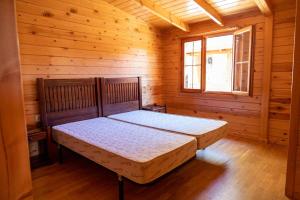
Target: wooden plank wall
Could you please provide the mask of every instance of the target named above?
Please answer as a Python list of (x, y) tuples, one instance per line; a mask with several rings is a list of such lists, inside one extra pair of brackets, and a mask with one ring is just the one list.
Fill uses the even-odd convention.
[[(203, 117), (223, 119), (229, 122), (229, 127), (228, 131), (232, 134), (251, 138), (259, 140), (263, 140), (260, 136), (260, 109), (262, 84), (263, 68), (264, 20), (264, 17), (257, 12), (224, 19), (226, 25), (231, 26), (242, 26), (255, 25), (255, 30), (256, 34), (255, 41), (255, 64), (253, 97), (249, 97), (228, 95), (212, 95), (190, 94), (180, 92), (180, 37), (187, 37), (188, 35), (174, 29), (168, 30), (168, 33), (164, 33), (164, 40), (165, 44), (163, 45), (164, 69), (165, 73), (163, 79), (165, 87), (164, 90), (166, 103), (167, 103), (169, 112), (180, 113), (199, 116)], [(212, 22), (203, 22), (191, 26), (191, 35), (216, 30), (220, 30), (219, 26)]]
[(300, 78), (299, 80), (300, 74), (300, 4), (299, 0), (297, 0), (296, 7), (295, 39), (294, 37), (295, 44), (294, 47), (293, 70), (292, 68), (293, 75), (292, 87), (291, 110), (291, 115), (290, 126), (289, 135), (290, 133), (289, 141), (288, 162), (287, 166), (286, 185), (286, 195), (291, 199), (296, 199), (296, 200), (300, 199), (300, 122)]
[(49, 0), (45, 1), (35, 0), (17, 0), (16, 4), (22, 68), (27, 125), (31, 126), (35, 126), (37, 122), (38, 106), (36, 87), (36, 78), (40, 77), (47, 78), (64, 78), (104, 76), (102, 77), (142, 76), (143, 84), (143, 103), (146, 104), (155, 102), (160, 103), (162, 99), (161, 80), (162, 76), (161, 63), (161, 38), (160, 31), (140, 20), (120, 10), (101, 0)]
[(293, 58), (294, 37), (295, 23), (295, 0), (288, 0), (283, 2), (279, 2), (273, 5), (274, 13), (274, 26), (273, 49), (272, 62), (271, 85), (271, 90), (269, 108), (269, 136), (271, 143), (277, 143), (287, 145), (288, 143), (288, 138), (290, 115), (291, 93), (292, 72)]
[[(297, 98), (298, 102), (295, 103), (299, 104), (292, 108), (297, 108), (296, 112), (298, 113), (297, 120), (297, 122), (293, 122), (293, 123), (297, 123), (298, 127), (297, 133), (296, 134), (296, 138), (294, 138), (298, 141), (294, 142), (297, 144), (295, 151), (296, 149), (296, 159), (294, 160), (296, 165), (295, 167), (295, 171), (293, 175), (295, 176), (294, 187), (294, 197), (296, 200), (300, 200), (300, 119), (300, 95), (299, 86), (300, 84), (298, 80), (297, 83), (297, 87), (296, 85), (297, 91)], [(297, 73), (297, 77), (299, 80), (300, 74), (300, 69), (299, 71), (300, 66), (300, 62), (299, 58), (300, 54), (299, 48), (297, 48), (298, 50), (297, 56), (298, 56), (295, 60), (297, 59), (297, 68), (298, 68), (295, 72)], [(298, 28), (298, 33), (299, 35), (300, 28)], [(299, 40), (299, 38), (297, 43), (300, 44)], [(300, 17), (297, 18), (300, 19)]]
[[(251, 13), (242, 14), (232, 17), (227, 17), (224, 19), (227, 26), (238, 26), (242, 27), (250, 25), (255, 25), (255, 33), (254, 84), (253, 97), (248, 97), (228, 95), (206, 95), (181, 93), (180, 88), (180, 38), (221, 29), (212, 22), (204, 22), (192, 25), (190, 33), (184, 33), (173, 28), (163, 32), (163, 69), (164, 98), (168, 106), (168, 111), (174, 113), (185, 114), (212, 118), (223, 119), (229, 122), (228, 134), (263, 141), (267, 141), (266, 134), (261, 133), (261, 119), (262, 85), (265, 65), (264, 64), (264, 35), (265, 17), (255, 11)], [(290, 4), (286, 4), (280, 0), (275, 2), (274, 27), (274, 33), (272, 67), (271, 94), (270, 101), (269, 137), (271, 142), (281, 144), (287, 144), (287, 134), (289, 122), (290, 104), (290, 99), (292, 55), (294, 27), (294, 0)]]
[[(49, 1), (29, 0), (17, 0), (18, 28), (19, 33), (25, 104), (27, 124), (31, 126), (36, 126), (38, 115), (38, 105), (36, 89), (36, 78), (40, 77), (49, 78), (63, 78), (105, 76), (103, 77), (143, 76), (143, 104), (167, 102), (169, 112), (224, 119), (230, 122), (229, 132), (234, 135), (260, 140), (266, 140), (265, 136), (261, 131), (262, 84), (264, 68), (264, 18), (260, 13), (256, 12), (225, 18), (226, 25), (233, 26), (240, 26), (255, 25), (256, 33), (254, 85), (254, 97), (219, 95), (202, 96), (182, 93), (179, 91), (180, 85), (180, 38), (192, 34), (220, 29), (213, 22), (202, 22), (191, 26), (191, 33), (184, 33), (175, 28), (168, 29), (162, 33), (144, 22), (120, 10), (101, 0), (53, 0)], [(280, 0), (276, 0), (274, 6), (274, 28), (272, 70), (269, 122), (269, 138), (272, 143), (287, 144), (290, 109), (290, 99), (292, 55), (294, 23), (294, 0), (289, 0), (290, 4)]]
[(0, 72), (0, 200), (32, 200), (32, 185), (29, 158), (28, 144), (26, 135), (24, 111), (23, 96), (19, 55), (18, 41), (16, 25), (16, 21), (15, 0), (1, 0), (0, 3), (0, 59), (1, 63)]

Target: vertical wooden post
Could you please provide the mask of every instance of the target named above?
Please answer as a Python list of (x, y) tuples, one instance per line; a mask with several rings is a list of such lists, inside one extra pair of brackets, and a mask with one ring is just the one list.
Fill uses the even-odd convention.
[(139, 99), (139, 109), (142, 109), (142, 78), (140, 77), (138, 77), (138, 88), (139, 92), (138, 90), (139, 95), (138, 93), (139, 97), (138, 96)]
[(118, 175), (118, 188), (119, 200), (124, 200), (124, 181), (122, 176), (120, 175)]
[[(299, 160), (299, 151), (297, 154), (297, 149), (299, 149), (298, 143), (299, 137), (300, 110), (300, 78), (299, 80), (300, 74), (300, 5), (299, 0), (297, 0), (296, 11), (296, 21), (294, 45), (293, 71), (292, 84), (292, 90), (291, 111), (289, 133), (289, 140), (288, 161), (287, 166), (286, 189), (286, 194), (289, 198), (294, 199), (300, 199), (300, 187), (299, 182), (300, 184), (300, 178), (298, 174), (298, 180), (296, 176), (300, 171), (300, 163), (297, 163), (297, 156)], [(298, 196), (294, 195), (298, 193)]]
[(47, 126), (46, 108), (45, 92), (44, 89), (45, 89), (44, 84), (44, 79), (42, 78), (38, 78), (37, 81), (38, 90), (39, 96), (38, 94), (39, 98), (39, 106), (41, 115), (40, 116), (43, 128), (46, 130)]
[[(105, 78), (101, 77), (103, 78), (99, 78), (99, 82), (98, 80), (99, 83), (98, 98), (102, 99), (101, 100), (101, 116), (104, 116), (105, 110), (103, 106), (105, 103), (106, 105), (107, 94), (105, 84), (106, 86), (105, 82)], [(99, 95), (100, 93), (100, 97)]]
[(61, 144), (57, 144), (57, 148), (58, 158), (59, 163), (62, 164), (63, 162), (63, 146)]
[(273, 15), (265, 17), (265, 22), (264, 43), (264, 56), (263, 87), (262, 92), (261, 113), (261, 131), (262, 137), (268, 144), (269, 140), (269, 102), (270, 98), (271, 78), (272, 54), (273, 36)]
[(47, 131), (47, 145), (48, 155), (50, 159), (50, 162), (54, 162), (57, 161), (58, 157), (57, 156), (57, 149), (55, 143), (53, 142), (52, 133), (52, 128), (49, 126), (48, 125), (46, 129)]
[(102, 91), (102, 79), (104, 78), (96, 78), (96, 97), (97, 103), (98, 113), (98, 117), (102, 117), (103, 115), (102, 106), (103, 108), (102, 101), (102, 94), (104, 94), (100, 91)]
[(0, 3), (0, 60), (1, 65), (0, 68), (0, 175), (0, 199), (12, 200), (17, 199), (32, 199), (32, 189), (30, 168), (29, 161), (29, 154), (26, 130), (24, 110), (23, 96), (19, 58), (18, 35), (17, 37), (15, 10), (15, 0), (1, 0)]

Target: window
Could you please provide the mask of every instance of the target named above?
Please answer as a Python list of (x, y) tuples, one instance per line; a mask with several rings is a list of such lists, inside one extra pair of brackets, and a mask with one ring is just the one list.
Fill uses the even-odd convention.
[(233, 91), (236, 92), (247, 93), (250, 91), (251, 77), (251, 65), (252, 57), (251, 53), (252, 49), (252, 27), (248, 27), (246, 28), (241, 30), (237, 32), (236, 32), (234, 40), (235, 46), (234, 60), (233, 75)]
[(206, 36), (195, 38), (191, 38), (182, 40), (182, 48), (183, 84), (182, 82), (183, 91), (202, 92), (215, 92), (232, 93), (245, 95), (249, 95), (251, 94), (252, 54), (252, 26), (239, 30), (233, 33), (229, 33), (221, 35)]
[(206, 41), (206, 91), (227, 92), (231, 92), (232, 84), (231, 78), (232, 74), (232, 60), (233, 38), (233, 34), (230, 35), (214, 37), (208, 37)]
[(200, 38), (196, 38), (192, 40), (190, 39), (183, 42), (183, 66), (184, 68), (183, 79), (184, 85), (183, 83), (183, 88), (187, 90), (191, 89), (194, 90), (200, 90), (201, 88), (201, 63), (202, 41)]

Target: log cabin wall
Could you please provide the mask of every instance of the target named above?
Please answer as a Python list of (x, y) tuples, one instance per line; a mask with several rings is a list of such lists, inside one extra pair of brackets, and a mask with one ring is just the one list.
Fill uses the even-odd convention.
[(274, 15), (274, 28), (272, 64), (271, 81), (271, 88), (269, 110), (269, 135), (271, 143), (277, 143), (287, 145), (288, 143), (288, 137), (290, 117), (291, 91), (292, 74), (293, 58), (294, 38), (295, 24), (295, 0), (280, 1), (276, 0), (277, 3), (273, 5)]
[[(255, 51), (254, 96), (250, 97), (223, 95), (216, 95), (204, 96), (184, 93), (180, 92), (180, 37), (220, 29), (220, 27), (212, 22), (202, 22), (191, 26), (191, 33), (184, 33), (175, 28), (168, 29), (162, 32), (149, 25), (101, 0), (53, 0), (49, 1), (27, 0), (17, 0), (18, 26), (20, 45), (26, 116), (28, 126), (36, 126), (38, 119), (38, 103), (36, 89), (36, 78), (40, 77), (49, 78), (65, 78), (102, 76), (106, 77), (127, 76), (143, 76), (143, 103), (167, 103), (169, 112), (224, 119), (230, 122), (229, 132), (234, 135), (266, 141), (265, 134), (261, 133), (261, 118), (262, 90), (264, 71), (264, 34), (265, 18), (258, 11), (225, 18), (225, 25), (242, 26), (255, 25), (256, 32)], [(269, 138), (272, 143), (287, 144), (290, 109), (290, 98), (293, 39), (294, 31), (294, 0), (285, 1), (278, 0), (272, 1), (274, 13), (274, 26), (271, 81), (269, 109)]]
[(188, 37), (196, 34), (209, 32), (221, 29), (219, 26), (212, 22), (201, 22), (190, 26), (192, 32), (186, 33), (174, 28), (168, 29), (163, 32), (163, 70), (164, 98), (168, 107), (168, 112), (192, 115), (211, 118), (223, 119), (229, 122), (228, 134), (252, 139), (287, 145), (290, 108), (290, 100), (292, 56), (294, 28), (295, 5), (293, 0), (289, 3), (279, 0), (272, 1), (274, 8), (274, 20), (273, 39), (271, 79), (269, 109), (269, 132), (266, 134), (261, 132), (262, 124), (262, 100), (263, 80), (266, 66), (264, 64), (264, 34), (266, 18), (256, 11), (225, 18), (225, 25), (244, 27), (250, 25), (255, 25), (254, 75), (253, 90), (253, 97), (215, 94), (216, 95), (208, 95), (194, 94), (181, 92), (180, 88), (181, 72), (181, 50), (180, 42), (182, 37)]
[(294, 51), (293, 62), (292, 77), (293, 75), (292, 82), (291, 111), (290, 115), (291, 117), (290, 124), (289, 129), (290, 127), (289, 134), (290, 134), (289, 141), (288, 161), (287, 165), (286, 186), (286, 195), (291, 199), (300, 199), (300, 139), (300, 82), (300, 78), (299, 80), (300, 74), (300, 4), (299, 0), (297, 0), (296, 6), (296, 13), (295, 32), (294, 43), (295, 43), (293, 51)]
[(32, 200), (32, 184), (29, 161), (28, 144), (26, 137), (23, 96), (22, 88), (18, 41), (16, 25), (16, 21), (15, 0), (1, 0), (0, 3), (0, 59), (1, 63), (0, 72), (0, 199), (3, 200)]
[[(181, 48), (180, 43), (181, 37), (188, 37), (188, 35), (173, 29), (164, 34), (165, 36), (164, 41), (167, 44), (163, 45), (164, 68), (165, 72), (163, 78), (165, 89), (165, 98), (169, 112), (180, 113), (199, 116), (203, 117), (223, 119), (229, 122), (229, 127), (228, 131), (233, 134), (241, 136), (245, 136), (257, 139), (262, 139), (260, 136), (260, 109), (263, 66), (263, 41), (264, 17), (255, 12), (247, 16), (237, 16), (233, 18), (229, 18), (225, 19), (225, 24), (244, 26), (254, 24), (255, 26), (256, 37), (255, 42), (255, 64), (253, 97), (248, 97), (228, 95), (209, 95), (205, 96), (200, 94), (184, 93), (180, 91), (181, 69), (180, 58)], [(191, 35), (208, 32), (221, 29), (218, 25), (212, 22), (203, 22), (191, 26)]]
[(16, 0), (21, 59), (27, 126), (36, 126), (38, 119), (38, 104), (36, 86), (36, 80), (38, 77), (49, 78), (78, 78), (102, 76), (103, 77), (142, 76), (143, 94), (143, 104), (147, 104), (155, 102), (160, 103), (162, 99), (161, 80), (161, 46), (160, 31), (140, 20), (120, 10), (101, 0), (49, 0), (45, 1), (35, 0)]

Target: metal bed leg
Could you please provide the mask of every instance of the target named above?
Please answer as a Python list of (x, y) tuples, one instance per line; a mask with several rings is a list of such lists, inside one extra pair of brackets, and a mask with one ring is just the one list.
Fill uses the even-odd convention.
[(118, 174), (118, 180), (119, 194), (119, 200), (124, 200), (124, 184), (123, 177), (122, 176)]
[(61, 165), (63, 162), (63, 146), (59, 144), (57, 145), (58, 153), (58, 160)]

